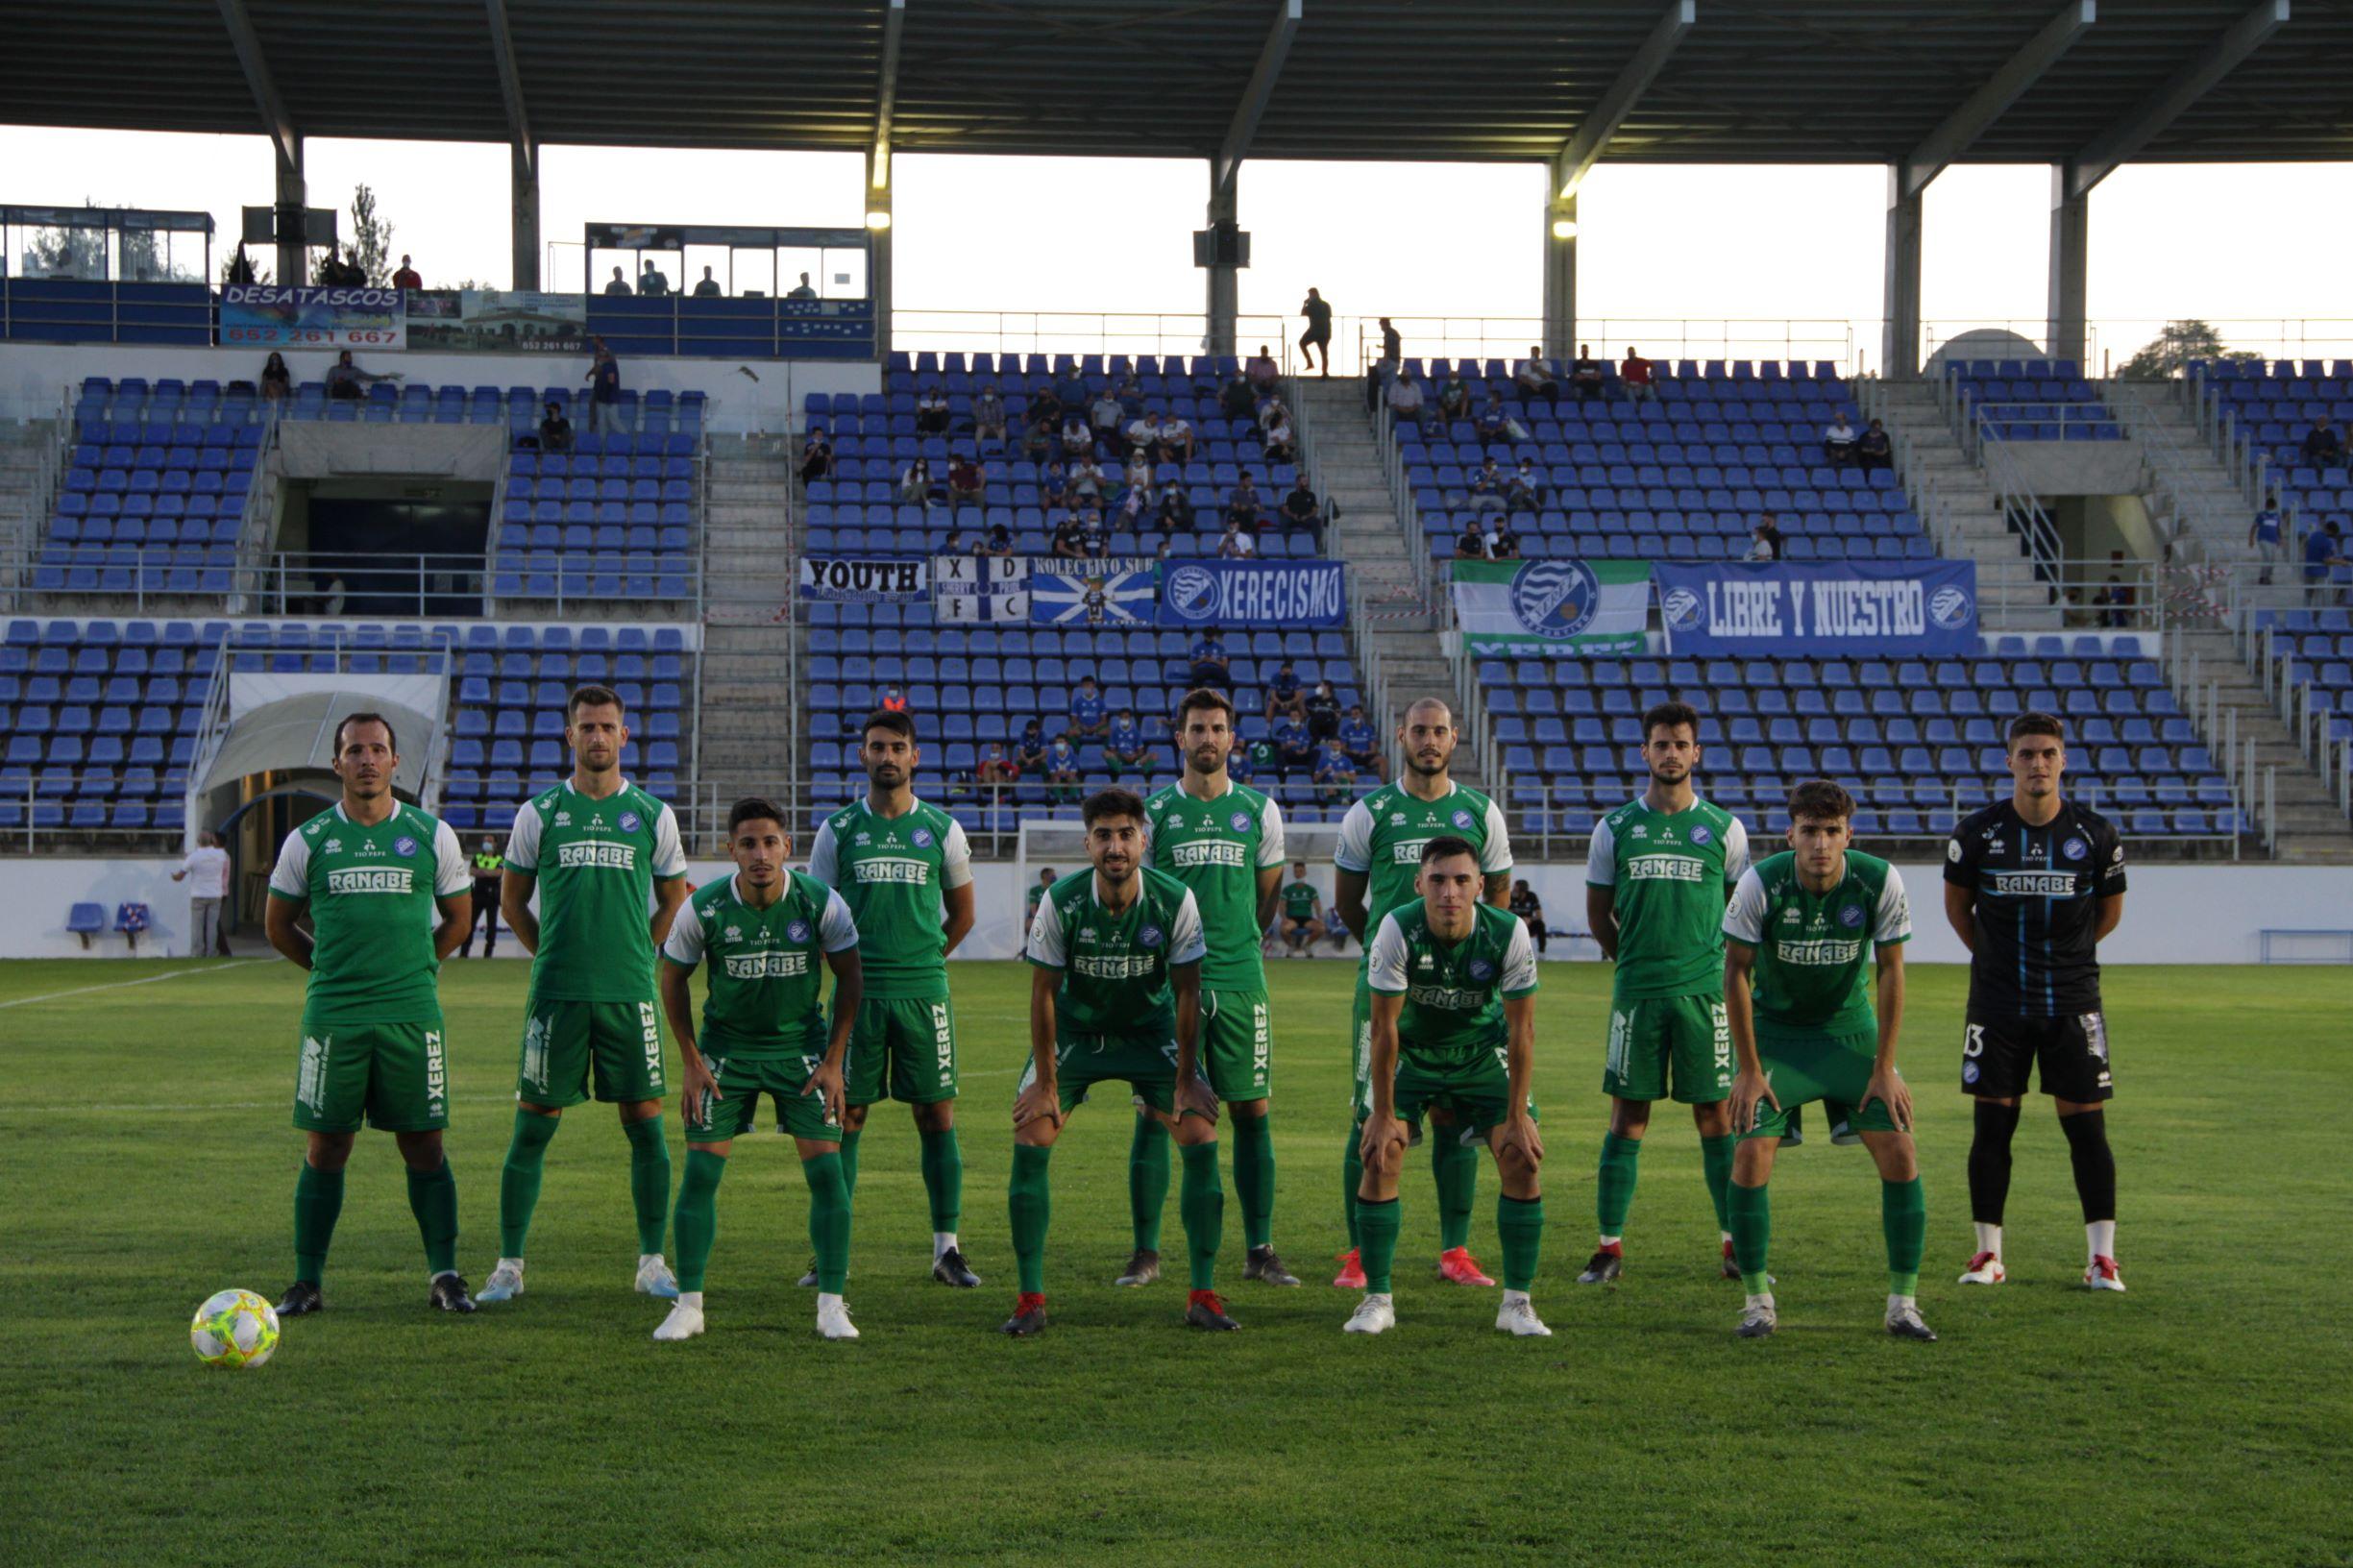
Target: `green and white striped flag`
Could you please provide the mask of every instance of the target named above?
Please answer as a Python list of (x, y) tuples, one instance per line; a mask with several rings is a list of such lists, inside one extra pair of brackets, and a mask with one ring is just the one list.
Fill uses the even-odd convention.
[(1651, 563), (1611, 559), (1579, 560), (1550, 558), (1514, 561), (1453, 560), (1452, 592), (1457, 618), (1469, 650), (1478, 655), (1508, 655), (1522, 652), (1629, 653), (1643, 651), (1651, 588)]

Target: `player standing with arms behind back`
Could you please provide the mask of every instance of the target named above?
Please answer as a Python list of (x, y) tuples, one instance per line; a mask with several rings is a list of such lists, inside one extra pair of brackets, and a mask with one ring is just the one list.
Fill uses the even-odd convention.
[(506, 1302), (524, 1289), (524, 1251), (542, 1183), (546, 1153), (564, 1109), (590, 1099), (616, 1104), (630, 1149), (630, 1185), (639, 1246), (635, 1289), (663, 1299), (674, 1298), (678, 1287), (661, 1254), (669, 1211), (671, 1164), (661, 1115), (666, 1086), (655, 988), (655, 955), (688, 892), (686, 860), (671, 808), (624, 777), (619, 763), (629, 735), (621, 698), (608, 687), (584, 684), (568, 700), (566, 736), (576, 762), (570, 779), (527, 801), (516, 814), (503, 870), (502, 911), (510, 931), (534, 958), (521, 1055), (515, 1124), (501, 1185), (502, 1255), (480, 1296), (482, 1302)]
[[(1176, 715), (1177, 739), (1184, 760), (1181, 781), (1155, 793), (1145, 803), (1151, 864), (1192, 891), (1208, 948), (1201, 966), (1201, 1055), (1203, 1070), (1231, 1117), (1235, 1187), (1243, 1215), (1248, 1252), (1242, 1278), (1284, 1286), (1298, 1286), (1270, 1244), (1275, 1171), (1269, 1116), (1271, 1016), (1263, 961), (1263, 933), (1272, 915), (1284, 859), (1284, 824), (1279, 806), (1270, 797), (1230, 781), (1226, 765), (1235, 741), (1233, 704), (1217, 691), (1202, 688), (1187, 693)], [(1138, 1250), (1118, 1284), (1142, 1284), (1159, 1275), (1158, 1236), (1170, 1172), (1168, 1125), (1140, 1105), (1129, 1170)]]
[[(1459, 739), (1447, 703), (1432, 697), (1409, 704), (1397, 732), (1406, 764), (1400, 776), (1356, 802), (1343, 819), (1336, 850), (1335, 912), (1362, 947), (1352, 1020), (1354, 1123), (1343, 1159), (1344, 1202), (1350, 1243), (1336, 1288), (1363, 1289), (1358, 1213), (1363, 1123), (1371, 1109), (1370, 1052), (1371, 993), (1366, 978), (1371, 940), (1385, 915), (1415, 897), (1423, 848), (1438, 836), (1458, 837), (1473, 845), (1483, 878), (1483, 901), (1500, 908), (1507, 896), (1512, 862), (1504, 814), (1488, 796), (1452, 781), (1451, 759)], [(1440, 1223), (1439, 1277), (1461, 1286), (1493, 1286), (1466, 1247), (1478, 1172), (1477, 1148), (1463, 1139), (1451, 1109), (1442, 1103), (1433, 1108), (1430, 1139)]]
[[(362, 1121), (393, 1134), (406, 1168), (410, 1205), (426, 1247), (431, 1305), (449, 1312), (476, 1310), (456, 1270), (457, 1189), (442, 1146), (448, 1109), (444, 1032), (436, 987), (437, 969), (472, 924), (467, 868), (452, 828), (391, 794), (398, 762), (393, 727), (378, 713), (347, 715), (335, 727), (333, 770), (343, 783), (341, 800), (287, 835), (271, 876), (265, 928), (273, 947), (308, 972), (294, 1116), (307, 1142), (295, 1194), (296, 1278), (276, 1310), (284, 1318), (321, 1311), (323, 1269), (342, 1203), (345, 1167)], [(306, 908), (313, 921), (313, 940), (306, 943), (294, 923)]]
[(1597, 1185), (1598, 1245), (1579, 1283), (1599, 1285), (1617, 1279), (1624, 1268), (1622, 1237), (1636, 1183), (1641, 1143), (1654, 1100), (1668, 1096), (1691, 1106), (1701, 1143), (1704, 1181), (1718, 1217), (1724, 1274), (1734, 1277), (1728, 1198), (1736, 1140), (1728, 1108), (1734, 1066), (1723, 994), (1725, 899), (1750, 864), (1746, 826), (1728, 812), (1696, 796), (1691, 777), (1700, 760), (1699, 715), (1686, 703), (1668, 700), (1644, 714), (1641, 754), (1651, 775), (1644, 796), (1602, 817), (1594, 828), (1586, 873), (1588, 926), (1615, 967), (1603, 1090), (1610, 1100), (1609, 1125), (1603, 1138)]
[(2018, 716), (2008, 728), (2007, 762), (2015, 782), (2011, 797), (1963, 820), (1949, 844), (1945, 892), (1947, 919), (1973, 955), (1961, 1086), (1975, 1101), (1969, 1176), (1977, 1245), (1960, 1283), (1993, 1285), (2003, 1282), (2002, 1223), (2011, 1168), (2010, 1147), (2031, 1067), (2052, 1100), (2068, 1142), (2087, 1237), (2086, 1285), (2094, 1289), (2124, 1290), (2115, 1255), (2115, 1165), (2104, 1126), (2104, 1104), (2114, 1092), (2096, 947), (2120, 921), (2127, 878), (2120, 837), (2106, 818), (2063, 798), (2064, 729), (2058, 718), (2040, 712)]

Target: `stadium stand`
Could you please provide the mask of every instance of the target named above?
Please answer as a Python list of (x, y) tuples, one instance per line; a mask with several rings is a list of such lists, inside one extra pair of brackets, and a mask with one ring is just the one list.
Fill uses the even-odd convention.
[(2305, 456), (2304, 441), (2321, 419), (2331, 420), (2341, 434), (2353, 419), (2353, 360), (2280, 360), (2267, 363), (2248, 360), (2198, 361), (2189, 367), (2199, 399), (2213, 399), (2218, 414), (2234, 418), (2254, 452), (2268, 460), (2272, 492), (2306, 521), (2353, 513), (2353, 460), (2316, 462)]
[(84, 383), (74, 409), (74, 436), (32, 582), (38, 592), (225, 594), (232, 588), (238, 539), (266, 429), (252, 390), (226, 390), (217, 382), (126, 380), (116, 385), (97, 379)]
[[(2252, 614), (2252, 629), (2259, 635), (2269, 632), (2268, 652), (2276, 667), (2274, 673), (2290, 694), (2308, 687), (2311, 711), (2321, 718), (2324, 737), (2331, 743), (2353, 743), (2353, 609), (2326, 608), (2289, 611), (2258, 610)], [(2292, 696), (2287, 704), (2292, 711), (2297, 704)]]
[(2072, 360), (1973, 360), (1947, 362), (1946, 373), (1961, 402), (1965, 421), (1981, 411), (1992, 433), (2008, 440), (2120, 440), (2125, 432)]

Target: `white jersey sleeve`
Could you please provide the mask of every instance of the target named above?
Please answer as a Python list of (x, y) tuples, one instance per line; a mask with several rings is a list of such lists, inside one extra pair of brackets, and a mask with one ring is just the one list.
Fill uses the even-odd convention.
[(1607, 817), (1595, 822), (1586, 864), (1585, 880), (1588, 886), (1615, 886), (1614, 834)]
[(943, 889), (952, 890), (968, 885), (974, 880), (968, 836), (962, 823), (951, 819), (943, 842)]
[(471, 892), (473, 879), (470, 866), (453, 827), (446, 821), (437, 822), (434, 837), (436, 870), (434, 890), (437, 898), (447, 898)]
[(688, 869), (675, 813), (664, 802), (660, 807), (656, 821), (651, 870), (655, 879), (667, 880), (684, 876)]
[(1485, 837), (1481, 856), (1481, 866), (1483, 872), (1490, 876), (1507, 873), (1514, 869), (1506, 815), (1500, 804), (1492, 799), (1488, 799), (1485, 816)]
[(1760, 945), (1764, 940), (1767, 910), (1766, 894), (1760, 877), (1752, 867), (1743, 873), (1728, 905), (1721, 929), (1728, 937), (1750, 946)]
[(1259, 870), (1281, 867), (1287, 856), (1284, 821), (1280, 807), (1272, 796), (1268, 796), (1261, 815), (1261, 837), (1257, 866)]
[(1907, 895), (1898, 870), (1890, 864), (1875, 915), (1875, 944), (1892, 945), (1907, 942), (1913, 934)]
[(1062, 968), (1067, 965), (1067, 946), (1061, 913), (1051, 893), (1040, 900), (1023, 955), (1030, 963), (1043, 968)]
[(268, 885), (273, 892), (296, 899), (308, 899), (307, 872), (309, 856), (308, 840), (299, 827), (287, 835), (282, 846)]
[(1368, 987), (1371, 991), (1384, 994), (1403, 994), (1408, 989), (1408, 945), (1394, 915), (1385, 918), (1366, 955)]
[(504, 856), (504, 867), (525, 874), (535, 874), (543, 822), (536, 801), (527, 801), (516, 814)]
[(829, 887), (835, 886), (838, 870), (838, 845), (829, 820), (821, 825), (812, 843), (807, 867), (807, 874)]
[(1533, 993), (1539, 985), (1533, 945), (1525, 920), (1514, 920), (1499, 984), (1500, 992), (1506, 999), (1514, 999)]
[(1374, 820), (1365, 800), (1360, 799), (1350, 807), (1343, 819), (1334, 853), (1335, 864), (1338, 869), (1355, 872), (1368, 872), (1371, 864)]
[(1750, 867), (1751, 861), (1748, 834), (1744, 823), (1736, 816), (1731, 818), (1725, 836), (1725, 878), (1728, 883), (1737, 883)]
[(701, 962), (705, 952), (706, 935), (700, 911), (691, 896), (676, 912), (662, 949), (665, 959), (691, 969)]
[(859, 945), (859, 934), (846, 901), (837, 891), (830, 891), (828, 900), (819, 924), (820, 944), (826, 953), (838, 953)]
[(1207, 955), (1203, 925), (1192, 891), (1186, 889), (1175, 920), (1175, 929), (1168, 935), (1169, 962), (1173, 965), (1186, 965), (1199, 963)]

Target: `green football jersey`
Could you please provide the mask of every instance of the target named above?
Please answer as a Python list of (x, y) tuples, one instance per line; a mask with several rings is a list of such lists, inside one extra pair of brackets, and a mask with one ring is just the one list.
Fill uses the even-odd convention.
[(374, 827), (353, 823), (340, 803), (298, 827), (284, 840), (269, 883), (271, 895), (307, 904), (315, 934), (304, 1017), (316, 1023), (439, 1023), (433, 931), (438, 923), (437, 899), (471, 893), (472, 873), (453, 832), (446, 823), (404, 802)]
[(1756, 950), (1752, 980), (1755, 1023), (1761, 1032), (1777, 1028), (1844, 1035), (1876, 1027), (1873, 991), (1874, 948), (1906, 942), (1912, 934), (1907, 900), (1899, 871), (1883, 859), (1849, 850), (1842, 878), (1827, 894), (1812, 894), (1800, 883), (1795, 853), (1783, 852), (1765, 859), (1743, 875), (1721, 922), (1726, 938)]
[(576, 792), (569, 780), (530, 799), (517, 813), (505, 857), (508, 870), (536, 876), (540, 939), (531, 972), (530, 999), (638, 1002), (653, 997), (654, 948), (650, 931), (653, 882), (684, 877), (687, 866), (674, 814), (667, 805), (624, 778), (615, 794), (599, 799)]
[(1268, 796), (1231, 782), (1222, 796), (1207, 800), (1193, 797), (1179, 784), (1162, 789), (1145, 801), (1152, 867), (1182, 881), (1194, 894), (1208, 949), (1201, 977), (1205, 988), (1227, 990), (1263, 990), (1262, 926), (1258, 919), (1258, 878), (1262, 870), (1281, 866), (1285, 857), (1283, 821), (1279, 806)]
[(1385, 916), (1416, 897), (1415, 886), (1423, 845), (1442, 835), (1465, 838), (1478, 850), (1482, 870), (1489, 876), (1509, 873), (1513, 864), (1503, 812), (1490, 798), (1476, 791), (1452, 783), (1447, 794), (1432, 801), (1421, 800), (1393, 780), (1360, 798), (1344, 816), (1334, 859), (1339, 869), (1367, 874), (1365, 932), (1378, 934)]
[(1532, 995), (1538, 986), (1532, 944), (1524, 921), (1502, 909), (1480, 903), (1470, 935), (1450, 944), (1433, 933), (1424, 900), (1415, 898), (1387, 914), (1368, 949), (1367, 980), (1374, 993), (1405, 996), (1398, 1022), (1399, 1056), (1434, 1064), (1459, 1064), (1503, 1048), (1508, 1041), (1503, 1001)]
[(1285, 885), (1281, 891), (1282, 909), (1287, 919), (1303, 922), (1315, 919), (1320, 909), (1320, 894), (1314, 884), (1305, 881), (1296, 881)]
[(1055, 1003), (1061, 1032), (1171, 1038), (1174, 1032), (1174, 1001), (1170, 966), (1200, 963), (1206, 954), (1202, 923), (1194, 894), (1174, 877), (1149, 868), (1138, 869), (1138, 894), (1125, 910), (1115, 914), (1098, 902), (1091, 867), (1057, 882), (1042, 901), (1023, 954), (1030, 964), (1062, 971)]
[(1595, 826), (1585, 872), (1588, 886), (1611, 887), (1619, 938), (1612, 996), (1617, 1003), (1659, 997), (1722, 993), (1724, 898), (1750, 865), (1745, 824), (1728, 811), (1703, 798), (1673, 815), (1654, 811), (1639, 797), (1605, 815)]
[(864, 798), (832, 814), (819, 829), (810, 852), (808, 873), (842, 894), (859, 929), (867, 999), (933, 998), (947, 993), (944, 894), (973, 881), (965, 828), (943, 809), (920, 800), (895, 819), (879, 816)]
[(821, 1004), (825, 968), (820, 956), (857, 947), (860, 936), (841, 894), (802, 872), (790, 872), (777, 899), (764, 909), (746, 903), (734, 874), (697, 890), (678, 913), (663, 948), (665, 961), (690, 970), (707, 960), (705, 1003), (699, 1031), (705, 1054), (742, 1057), (796, 1055), (822, 1049), (826, 1028)]

